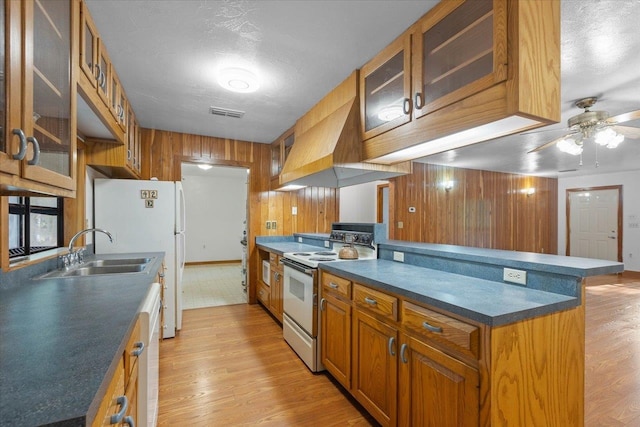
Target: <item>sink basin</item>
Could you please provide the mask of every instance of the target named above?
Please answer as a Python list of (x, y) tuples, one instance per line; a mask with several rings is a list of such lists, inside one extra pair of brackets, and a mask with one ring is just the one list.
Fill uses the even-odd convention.
[(63, 272), (62, 273), (61, 277), (82, 276), (112, 274), (133, 273), (142, 272), (145, 268), (145, 264), (136, 264), (132, 265), (121, 265), (99, 266), (84, 266), (71, 270)]
[(110, 259), (96, 260), (85, 263), (82, 267), (91, 267), (114, 266), (124, 266), (139, 265), (143, 265), (147, 263), (152, 259), (148, 258), (129, 258), (127, 259)]
[(68, 270), (61, 269), (52, 271), (35, 278), (37, 279), (60, 278), (82, 277), (102, 275), (139, 273), (144, 273), (149, 265), (151, 258), (125, 258), (123, 259), (102, 259), (89, 261), (81, 265), (79, 265)]

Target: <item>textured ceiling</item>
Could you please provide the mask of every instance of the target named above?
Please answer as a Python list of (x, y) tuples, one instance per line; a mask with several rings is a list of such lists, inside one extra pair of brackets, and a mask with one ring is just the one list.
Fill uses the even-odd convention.
[[(359, 68), (434, 5), (437, 1), (285, 1), (256, 1), (86, 0), (139, 121), (143, 127), (269, 143), (294, 124), (296, 120), (355, 69)], [(461, 167), (550, 176), (567, 176), (640, 169), (640, 140), (626, 140), (616, 150), (599, 149), (596, 169), (594, 145), (586, 143), (582, 167), (579, 158), (562, 153), (553, 146), (536, 154), (526, 154), (530, 150), (564, 134), (567, 118), (582, 112), (573, 105), (578, 98), (599, 96), (595, 110), (605, 110), (614, 115), (640, 108), (640, 34), (637, 21), (640, 16), (640, 0), (562, 0), (562, 123), (545, 128), (545, 132), (508, 137), (429, 157), (422, 161)], [(217, 68), (233, 62), (258, 69), (263, 81), (262, 89), (253, 94), (237, 94), (224, 91), (214, 82)], [(247, 112), (242, 119), (216, 117), (208, 114), (210, 105)], [(625, 125), (640, 126), (639, 121)]]

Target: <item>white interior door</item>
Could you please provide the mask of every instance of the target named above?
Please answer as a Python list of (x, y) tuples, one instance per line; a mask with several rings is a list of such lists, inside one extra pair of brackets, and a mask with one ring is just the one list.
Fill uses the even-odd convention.
[(619, 236), (618, 223), (619, 193), (618, 189), (605, 189), (601, 190), (575, 191), (569, 192), (570, 215), (569, 220), (569, 239), (570, 251), (569, 255), (583, 257), (615, 261), (618, 261), (618, 242)]

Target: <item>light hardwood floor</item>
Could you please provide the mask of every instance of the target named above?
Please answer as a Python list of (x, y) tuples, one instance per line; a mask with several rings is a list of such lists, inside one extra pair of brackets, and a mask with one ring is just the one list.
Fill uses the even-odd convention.
[[(283, 341), (280, 326), (258, 305), (242, 305), (189, 310), (184, 312), (183, 328), (177, 337), (161, 342), (159, 426), (237, 426), (258, 424), (268, 426), (369, 426), (377, 424), (325, 374), (312, 374)], [(587, 283), (586, 308), (586, 364), (585, 423), (587, 427), (640, 425), (640, 280), (618, 278), (614, 275), (589, 279)]]

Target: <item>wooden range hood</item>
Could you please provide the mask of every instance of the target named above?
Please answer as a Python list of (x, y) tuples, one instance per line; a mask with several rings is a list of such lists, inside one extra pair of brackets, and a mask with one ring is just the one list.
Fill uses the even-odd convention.
[(336, 188), (384, 179), (411, 173), (411, 162), (404, 162), (392, 165), (386, 165), (362, 162), (362, 142), (360, 130), (360, 119), (358, 89), (358, 71), (356, 70), (344, 81), (297, 121), (294, 129), (295, 141), (285, 162), (280, 177), (280, 185), (299, 185)]

